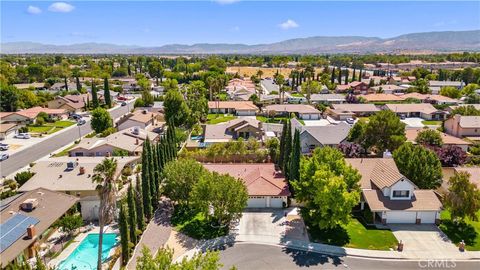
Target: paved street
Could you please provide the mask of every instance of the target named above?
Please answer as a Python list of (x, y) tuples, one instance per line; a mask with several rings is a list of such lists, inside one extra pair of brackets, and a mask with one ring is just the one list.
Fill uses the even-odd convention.
[(233, 247), (227, 248), (221, 252), (221, 262), (226, 270), (235, 265), (239, 270), (246, 269), (254, 269), (258, 270), (263, 269), (346, 269), (362, 270), (389, 269), (396, 269), (400, 270), (415, 269), (478, 269), (480, 261), (431, 261), (433, 262), (423, 261), (391, 260), (376, 260), (363, 258), (345, 257), (338, 257), (309, 252), (282, 247), (269, 245), (247, 244), (236, 243)]
[[(11, 155), (8, 159), (0, 163), (0, 176), (5, 177), (29, 164), (30, 163), (35, 161), (76, 140), (80, 137), (92, 132), (90, 125), (90, 120), (87, 120), (87, 123), (79, 127), (75, 127), (64, 131), (57, 134), (53, 134), (48, 138), (37, 144), (31, 146)], [(133, 107), (133, 100), (126, 106), (122, 106), (112, 109), (110, 113), (113, 119), (117, 118), (129, 112)]]

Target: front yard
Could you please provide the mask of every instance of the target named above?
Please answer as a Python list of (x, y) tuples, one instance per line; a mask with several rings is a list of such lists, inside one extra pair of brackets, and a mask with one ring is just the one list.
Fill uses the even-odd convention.
[[(256, 119), (262, 122), (267, 123), (272, 123), (281, 124), (285, 121), (291, 118), (287, 117), (272, 117), (260, 116), (256, 116)], [(305, 125), (305, 122), (301, 119), (299, 119), (297, 118), (298, 121), (304, 125)]]
[(205, 218), (203, 214), (196, 211), (187, 207), (183, 207), (179, 205), (176, 205), (171, 220), (172, 224), (176, 230), (196, 239), (210, 239), (226, 235), (228, 234), (228, 227), (218, 228), (211, 226), (211, 222)]
[(423, 122), (422, 120), (422, 124), (427, 125), (433, 125), (438, 126), (442, 125), (442, 121), (426, 120), (424, 120)]
[(312, 241), (332, 245), (354, 248), (377, 250), (385, 250), (396, 249), (398, 241), (390, 230), (386, 229), (378, 229), (374, 227), (364, 226), (357, 218), (352, 218), (350, 222), (345, 226), (341, 226), (335, 229), (326, 230), (322, 230), (314, 228), (309, 228), (309, 233)]
[(207, 124), (216, 124), (229, 121), (234, 119), (236, 118), (234, 115), (230, 114), (208, 114), (207, 119)]
[(450, 240), (456, 244), (464, 240), (466, 244), (466, 249), (472, 251), (480, 251), (480, 211), (477, 212), (477, 217), (479, 221), (473, 221), (468, 219), (464, 222), (460, 223), (456, 223), (451, 220), (450, 212), (446, 210), (441, 213), (441, 219), (442, 223), (438, 226), (450, 239)]
[(54, 133), (65, 128), (75, 124), (75, 122), (71, 121), (62, 120), (51, 123), (46, 123), (40, 126), (33, 125), (29, 125), (28, 128), (29, 132), (33, 133), (50, 134)]

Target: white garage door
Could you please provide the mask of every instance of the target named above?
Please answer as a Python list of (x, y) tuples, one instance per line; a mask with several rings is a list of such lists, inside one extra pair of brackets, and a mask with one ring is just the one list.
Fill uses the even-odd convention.
[(283, 199), (281, 197), (275, 198), (276, 197), (271, 197), (270, 200), (270, 207), (275, 208), (282, 208), (283, 206)]
[(389, 211), (391, 212), (387, 212), (387, 223), (408, 223), (415, 224), (416, 222), (416, 212), (398, 211)]
[(434, 211), (431, 211), (427, 212), (418, 212), (418, 215), (421, 220), (421, 223), (424, 224), (431, 224), (435, 223), (436, 212)]
[(247, 208), (265, 208), (266, 206), (266, 198), (264, 197), (249, 197), (247, 204)]

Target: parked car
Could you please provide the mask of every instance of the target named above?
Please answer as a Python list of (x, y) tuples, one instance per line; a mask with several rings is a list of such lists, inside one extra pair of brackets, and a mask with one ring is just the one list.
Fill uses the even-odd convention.
[(348, 124), (354, 124), (355, 123), (355, 119), (351, 118), (347, 118), (346, 121)]
[(9, 149), (9, 145), (7, 144), (0, 143), (0, 151), (5, 151)]
[(122, 102), (121, 105), (122, 106), (126, 106), (128, 104), (126, 102)]
[(1, 161), (5, 160), (9, 158), (9, 155), (7, 154), (0, 154), (0, 161)]
[(83, 119), (79, 119), (77, 122), (77, 125), (80, 126), (85, 124), (86, 122), (87, 121)]
[(122, 96), (118, 96), (117, 99), (117, 100), (122, 101), (126, 101), (127, 99), (127, 98)]
[(13, 137), (20, 139), (30, 139), (31, 137), (29, 133), (19, 133), (17, 134)]
[(74, 114), (70, 115), (70, 118), (76, 120), (80, 119), (83, 117), (81, 115), (77, 114)]
[(400, 117), (401, 120), (405, 120), (406, 118), (407, 117), (403, 114), (401, 114)]

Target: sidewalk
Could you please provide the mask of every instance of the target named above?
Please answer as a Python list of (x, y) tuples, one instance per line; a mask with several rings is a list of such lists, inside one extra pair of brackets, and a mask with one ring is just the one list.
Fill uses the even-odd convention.
[(171, 213), (173, 209), (169, 201), (161, 201), (159, 208), (155, 211), (154, 218), (148, 223), (147, 227), (143, 233), (139, 242), (136, 246), (133, 253), (132, 257), (128, 263), (125, 269), (136, 269), (137, 259), (142, 254), (141, 252), (144, 246), (150, 249), (151, 253), (155, 255), (159, 248), (163, 247), (169, 238), (171, 232), (171, 228), (170, 221)]

